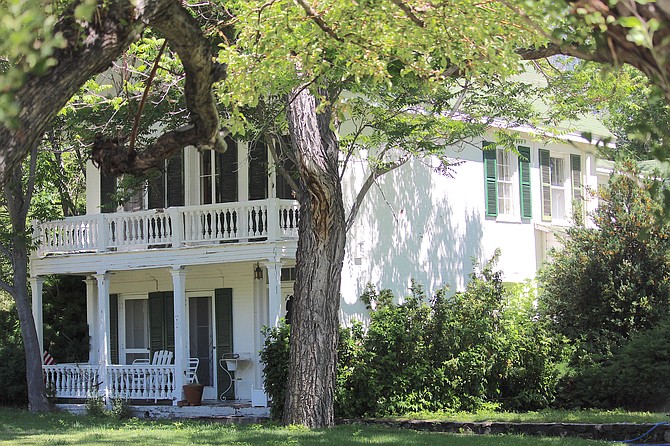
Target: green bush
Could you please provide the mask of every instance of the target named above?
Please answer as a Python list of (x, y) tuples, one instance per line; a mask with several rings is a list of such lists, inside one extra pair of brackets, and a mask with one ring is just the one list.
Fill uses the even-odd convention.
[[(493, 271), (495, 259), (472, 276), (466, 291), (449, 296), (444, 288), (428, 299), (419, 285), (413, 283), (412, 292), (400, 305), (389, 290), (376, 291), (369, 285), (361, 297), (368, 307), (371, 319), (365, 328), (360, 322), (340, 330), (335, 414), (345, 417), (390, 415), (421, 411), (464, 410), (498, 407), (516, 410), (545, 407), (552, 401), (559, 373), (555, 365), (561, 356), (561, 345), (550, 337), (546, 324), (537, 318), (532, 287), (528, 286), (509, 291), (503, 286), (500, 273)], [(272, 414), (276, 419), (283, 409), (284, 388), (288, 374), (288, 329), (284, 325), (266, 331), (266, 343), (261, 355), (265, 368), (265, 386), (273, 401)]]
[(561, 395), (564, 405), (603, 408), (621, 408), (629, 410), (652, 411), (666, 411), (670, 409), (670, 319), (666, 319), (655, 328), (634, 334), (621, 348), (607, 356), (587, 356), (564, 384)]
[(548, 320), (557, 338), (564, 337), (569, 341), (572, 355), (565, 363), (565, 375), (561, 381), (556, 404), (564, 407), (637, 408), (641, 409), (662, 407), (665, 401), (661, 391), (667, 387), (664, 383), (667, 346), (661, 335), (667, 329), (670, 300), (670, 224), (660, 216), (663, 209), (655, 183), (640, 178), (636, 170), (626, 174), (613, 176), (608, 187), (600, 192), (601, 203), (593, 218), (594, 227), (576, 226), (567, 230), (562, 249), (552, 252), (553, 261), (540, 270), (540, 308), (543, 318)]
[(85, 404), (86, 414), (91, 417), (96, 418), (103, 418), (107, 416), (107, 411), (104, 399), (100, 396), (96, 396), (87, 399)]
[(265, 390), (271, 401), (270, 409), (272, 418), (277, 421), (281, 420), (283, 413), (285, 401), (285, 389), (288, 381), (289, 363), (289, 336), (290, 328), (283, 319), (278, 327), (264, 327), (263, 332), (265, 339), (264, 346), (260, 353), (260, 360), (264, 365), (263, 374)]
[(27, 406), (27, 389), (25, 369), (25, 356), (22, 337), (14, 304), (10, 297), (3, 294), (0, 298), (0, 381), (2, 385), (2, 391), (0, 391), (0, 405), (21, 406)]
[(601, 205), (593, 216), (594, 227), (576, 226), (568, 229), (562, 242), (563, 249), (552, 252), (553, 261), (542, 268), (538, 276), (541, 287), (540, 300), (542, 313), (554, 322), (554, 330), (570, 339), (588, 353), (607, 355), (620, 346), (635, 332), (654, 327), (670, 312), (670, 226), (659, 216), (662, 208), (652, 182), (636, 180), (638, 174), (634, 171), (628, 175), (617, 175), (612, 178), (608, 187), (601, 192)]
[[(71, 276), (62, 276), (57, 279), (46, 281), (44, 289), (44, 345), (58, 362), (85, 362), (88, 358), (88, 329), (85, 318), (86, 310), (85, 286), (81, 277)], [(23, 406), (27, 405), (27, 389), (25, 367), (25, 356), (22, 337), (16, 309), (13, 298), (3, 293), (0, 297), (0, 382), (4, 383), (0, 396), (0, 405)]]

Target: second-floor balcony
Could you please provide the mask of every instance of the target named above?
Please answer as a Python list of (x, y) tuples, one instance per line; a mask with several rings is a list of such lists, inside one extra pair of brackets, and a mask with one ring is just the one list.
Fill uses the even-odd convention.
[(131, 251), (158, 248), (172, 248), (242, 242), (275, 241), (297, 239), (299, 214), (297, 202), (292, 200), (269, 199), (252, 201), (177, 207), (129, 212), (105, 213), (71, 217), (60, 220), (34, 224), (34, 235), (37, 245), (37, 256), (42, 257), (51, 254), (67, 254), (89, 252)]

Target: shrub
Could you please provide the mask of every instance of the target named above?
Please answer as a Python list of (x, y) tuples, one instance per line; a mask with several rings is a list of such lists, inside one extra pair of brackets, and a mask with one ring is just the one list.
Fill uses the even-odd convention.
[(663, 206), (656, 200), (652, 182), (636, 180), (637, 173), (633, 172), (629, 175), (617, 175), (612, 177), (608, 188), (601, 192), (601, 205), (593, 216), (594, 228), (579, 226), (570, 228), (562, 242), (564, 249), (552, 252), (553, 261), (541, 269), (539, 276), (541, 287), (540, 299), (542, 312), (553, 321), (555, 330), (581, 346), (585, 352), (606, 355), (624, 343), (634, 332), (655, 327), (670, 310), (670, 259), (667, 254), (670, 249), (670, 226), (658, 216)]
[[(660, 406), (664, 402), (655, 389), (664, 389), (666, 384), (656, 379), (667, 374), (663, 365), (650, 358), (662, 358), (668, 347), (662, 339), (654, 339), (666, 329), (670, 305), (670, 225), (660, 216), (663, 208), (653, 182), (639, 179), (638, 171), (633, 170), (628, 174), (612, 176), (608, 187), (601, 192), (601, 205), (593, 216), (594, 227), (576, 226), (567, 230), (562, 249), (552, 253), (553, 261), (543, 267), (538, 276), (541, 284), (540, 311), (557, 335), (569, 339), (573, 353), (565, 365), (566, 373), (561, 382), (557, 404), (566, 407), (637, 408), (652, 408)], [(646, 376), (651, 385), (640, 386)]]
[(264, 346), (260, 353), (260, 359), (264, 366), (263, 373), (265, 390), (271, 401), (271, 417), (277, 421), (281, 420), (283, 413), (285, 401), (285, 391), (288, 380), (289, 364), (289, 336), (290, 328), (283, 319), (278, 327), (264, 327), (263, 332), (265, 339)]
[[(498, 407), (515, 410), (544, 407), (553, 399), (558, 377), (556, 362), (561, 356), (561, 344), (552, 339), (545, 323), (537, 318), (531, 286), (520, 287), (512, 293), (503, 286), (500, 273), (493, 270), (495, 258), (473, 275), (465, 291), (448, 297), (446, 288), (439, 291), (429, 300), (419, 285), (413, 283), (412, 294), (399, 305), (389, 290), (377, 291), (369, 285), (361, 297), (370, 311), (369, 325), (354, 323), (352, 327), (340, 330), (335, 415), (345, 417), (389, 415), (420, 411), (463, 410)], [(288, 374), (288, 328), (283, 325), (266, 331), (266, 343), (261, 355), (265, 368), (265, 386), (273, 400), (272, 415), (277, 419), (283, 409), (284, 389)]]
[(610, 408), (623, 408), (628, 410), (651, 411), (667, 411), (670, 407), (670, 319), (666, 319), (655, 328), (634, 334), (623, 346), (610, 355), (604, 356), (588, 356), (583, 360), (564, 384), (561, 395), (564, 405), (587, 407)]
[(101, 396), (96, 396), (87, 399), (85, 406), (87, 415), (96, 418), (102, 418), (106, 416), (107, 412), (104, 400)]

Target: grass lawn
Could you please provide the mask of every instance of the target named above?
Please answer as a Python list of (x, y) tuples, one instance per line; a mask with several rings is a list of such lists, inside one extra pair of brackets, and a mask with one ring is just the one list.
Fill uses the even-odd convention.
[(295, 427), (286, 428), (270, 425), (233, 426), (191, 421), (147, 421), (135, 419), (122, 421), (75, 416), (61, 413), (55, 414), (33, 415), (24, 410), (0, 408), (0, 445), (120, 445), (206, 445), (210, 444), (231, 445), (355, 445), (497, 446), (551, 446), (604, 446), (612, 443), (575, 439), (508, 436), (482, 436), (433, 433), (364, 426), (338, 426), (332, 429), (312, 430)]
[(575, 410), (571, 411), (546, 409), (540, 411), (519, 413), (487, 411), (482, 411), (475, 413), (423, 413), (409, 414), (403, 418), (422, 420), (458, 421), (463, 422), (490, 421), (513, 422), (545, 422), (590, 423), (594, 424), (609, 423), (654, 423), (670, 421), (670, 416), (666, 413), (638, 412), (631, 412), (619, 410)]

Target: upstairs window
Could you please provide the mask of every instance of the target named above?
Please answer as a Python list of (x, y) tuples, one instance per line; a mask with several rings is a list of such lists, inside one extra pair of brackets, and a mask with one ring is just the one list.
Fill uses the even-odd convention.
[(512, 216), (516, 214), (513, 192), (513, 175), (515, 171), (511, 153), (497, 148), (497, 170), (498, 214)]
[(563, 158), (550, 157), (551, 192), (551, 204), (552, 202), (551, 214), (552, 218), (561, 220), (565, 219), (565, 202), (566, 198), (565, 191), (565, 187), (564, 162)]
[(233, 202), (238, 200), (238, 147), (236, 142), (231, 137), (226, 138), (227, 149), (224, 153), (208, 150), (203, 151), (199, 153), (200, 173), (199, 181), (200, 185), (200, 204), (208, 204)]
[(567, 210), (571, 208), (569, 200), (582, 200), (581, 155), (571, 154), (569, 160), (570, 174), (569, 178), (566, 171), (566, 158), (551, 155), (550, 151), (545, 149), (539, 149), (538, 152), (540, 162), (540, 166), (542, 207), (542, 221), (563, 220), (567, 218)]
[(163, 168), (159, 173), (149, 178), (148, 183), (148, 209), (160, 209), (172, 206), (183, 206), (185, 203), (183, 161), (183, 150), (180, 150), (177, 154), (165, 161)]
[(506, 150), (486, 148), (492, 143), (485, 142), (483, 152), (485, 176), (485, 186), (486, 216), (500, 216), (528, 218), (532, 216), (532, 208), (530, 184), (530, 149), (526, 147), (518, 147), (518, 156), (514, 153)]

